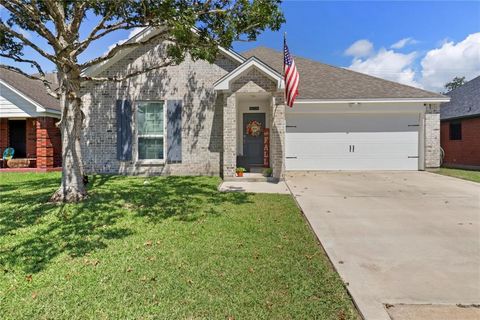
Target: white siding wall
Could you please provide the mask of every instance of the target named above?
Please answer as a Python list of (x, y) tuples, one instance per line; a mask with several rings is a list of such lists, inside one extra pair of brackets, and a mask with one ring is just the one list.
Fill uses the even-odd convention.
[(15, 117), (36, 117), (40, 115), (36, 110), (36, 106), (26, 100), (2, 84), (0, 84), (0, 118)]

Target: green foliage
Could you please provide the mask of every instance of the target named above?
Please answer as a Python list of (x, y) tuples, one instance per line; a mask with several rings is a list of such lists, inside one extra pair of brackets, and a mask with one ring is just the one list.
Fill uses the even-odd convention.
[[(217, 46), (231, 47), (233, 41), (240, 40), (254, 41), (259, 34), (267, 29), (278, 30), (285, 20), (280, 8), (281, 0), (162, 0), (87, 0), (83, 1), (65, 0), (53, 2), (62, 4), (57, 8), (48, 1), (17, 1), (21, 4), (12, 3), (7, 0), (0, 0), (9, 14), (6, 22), (0, 21), (5, 28), (0, 31), (0, 53), (7, 55), (18, 55), (22, 48), (29, 45), (14, 37), (6, 30), (13, 30), (17, 27), (33, 32), (46, 39), (56, 54), (74, 52), (72, 56), (64, 56), (75, 64), (77, 54), (83, 52), (84, 39), (80, 38), (79, 30), (83, 22), (88, 19), (93, 21), (105, 18), (104, 24), (97, 33), (110, 30), (114, 26), (119, 26), (118, 30), (149, 26), (158, 27), (165, 31), (172, 42), (168, 52), (171, 59), (180, 63), (188, 52), (195, 59), (214, 60), (217, 53)], [(57, 43), (57, 35), (66, 38), (66, 43)]]
[(236, 172), (243, 172), (241, 173), (246, 172), (246, 169), (243, 167), (237, 167), (236, 170)]
[(447, 93), (455, 89), (464, 85), (466, 81), (465, 80), (465, 76), (461, 77), (454, 77), (451, 82), (446, 83), (444, 87), (445, 87), (446, 91), (443, 93)]
[(218, 192), (219, 179), (210, 177), (156, 177), (148, 178), (101, 175), (90, 177), (90, 197), (82, 203), (59, 205), (47, 203), (49, 196), (59, 184), (59, 173), (37, 174), (0, 173), (0, 318), (8, 319), (229, 319), (359, 319), (340, 277), (333, 270), (291, 197), (287, 195), (232, 193)]
[(446, 168), (442, 168), (437, 172), (444, 175), (445, 175), (454, 177), (479, 183), (480, 183), (480, 171), (478, 170), (470, 170), (456, 169)]
[(273, 172), (273, 169), (271, 168), (265, 168), (263, 171), (263, 175), (266, 177), (271, 177)]

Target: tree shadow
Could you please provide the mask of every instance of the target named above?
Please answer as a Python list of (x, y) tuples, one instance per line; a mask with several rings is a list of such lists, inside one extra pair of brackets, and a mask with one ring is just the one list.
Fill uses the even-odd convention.
[[(222, 213), (221, 205), (228, 203), (235, 204), (250, 203), (249, 194), (241, 193), (224, 193), (218, 191), (218, 179), (210, 177), (192, 177), (178, 176), (156, 177), (132, 178), (128, 179), (129, 184), (126, 189), (123, 182), (125, 178), (117, 176), (109, 176), (111, 180), (109, 183), (110, 196), (119, 203), (121, 203), (123, 208), (133, 212), (135, 216), (147, 218), (149, 222), (159, 223), (165, 219), (172, 218), (183, 221), (194, 221), (204, 216), (214, 216)], [(98, 175), (93, 179), (105, 179), (106, 175)]]
[(0, 267), (6, 271), (19, 270), (28, 273), (35, 273), (41, 271), (54, 259), (63, 253), (73, 257), (80, 257), (94, 251), (107, 248), (109, 240), (122, 239), (136, 232), (128, 227), (128, 219), (142, 219), (146, 223), (160, 223), (166, 219), (174, 219), (184, 222), (193, 222), (204, 217), (214, 217), (222, 214), (224, 209), (223, 204), (238, 204), (250, 202), (250, 195), (241, 193), (222, 193), (217, 190), (219, 179), (208, 177), (182, 177), (176, 176), (148, 178), (144, 177), (129, 177), (109, 175), (96, 175), (90, 179), (88, 199), (78, 204), (64, 204), (60, 205), (48, 203), (49, 196), (54, 192), (60, 181), (58, 177), (27, 180), (0, 184), (1, 211), (0, 216), (0, 235), (3, 240), (0, 244)]

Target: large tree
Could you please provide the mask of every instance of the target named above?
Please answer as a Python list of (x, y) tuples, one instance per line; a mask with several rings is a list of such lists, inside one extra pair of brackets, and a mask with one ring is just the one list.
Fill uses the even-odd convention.
[[(87, 195), (83, 180), (81, 134), (83, 118), (80, 84), (85, 81), (122, 81), (146, 72), (182, 62), (187, 54), (194, 59), (203, 59), (213, 62), (218, 54), (218, 45), (229, 48), (237, 40), (254, 40), (265, 29), (278, 30), (285, 19), (279, 7), (281, 0), (65, 0), (0, 0), (0, 4), (9, 12), (0, 21), (0, 57), (7, 58), (11, 61), (29, 64), (36, 70), (35, 74), (26, 73), (11, 64), (0, 64), (0, 68), (5, 68), (42, 82), (48, 93), (60, 99), (61, 111), (61, 118), (58, 123), (62, 136), (62, 154), (63, 164), (61, 185), (52, 197), (52, 201), (74, 202), (84, 199)], [(114, 77), (94, 78), (84, 76), (82, 70), (105, 61), (124, 49), (139, 47), (159, 41), (167, 41), (168, 45), (167, 56), (159, 64), (126, 75), (121, 78)], [(160, 31), (150, 38), (135, 42), (120, 43), (104, 55), (98, 54), (95, 58), (81, 62), (81, 55), (98, 40), (112, 33), (141, 27), (155, 27)], [(27, 47), (55, 65), (58, 77), (58, 88), (54, 88), (47, 79), (40, 63), (24, 54)], [(26, 36), (24, 31), (33, 32), (37, 42)], [(84, 30), (90, 25), (89, 31)]]

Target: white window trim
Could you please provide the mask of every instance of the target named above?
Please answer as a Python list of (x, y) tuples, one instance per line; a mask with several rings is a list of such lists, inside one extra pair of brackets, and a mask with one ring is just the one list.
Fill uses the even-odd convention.
[[(160, 165), (166, 163), (166, 154), (167, 150), (166, 146), (167, 136), (167, 109), (166, 100), (137, 100), (135, 102), (134, 113), (135, 117), (134, 122), (135, 142), (134, 140), (135, 150), (135, 163), (141, 165)], [(138, 116), (137, 118), (138, 111), (138, 105), (144, 103), (163, 103), (163, 136), (162, 134), (163, 140), (163, 159), (139, 159), (139, 145), (138, 141), (140, 137), (161, 137), (158, 135), (138, 135), (138, 122), (137, 124)]]

